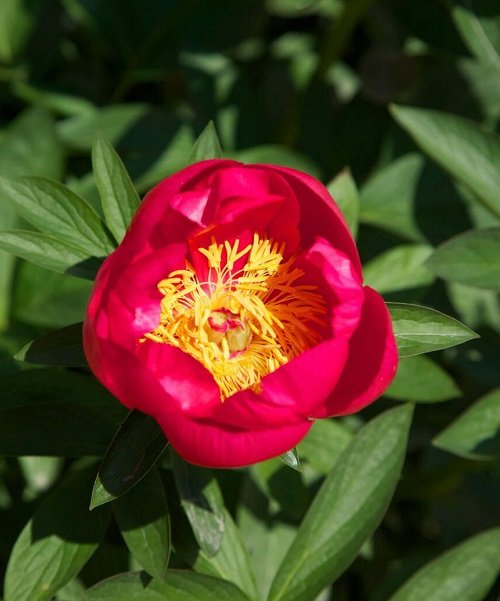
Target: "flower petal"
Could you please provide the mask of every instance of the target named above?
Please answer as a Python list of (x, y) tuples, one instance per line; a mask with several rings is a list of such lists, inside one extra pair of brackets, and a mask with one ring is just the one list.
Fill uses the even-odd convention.
[(168, 344), (157, 343), (150, 340), (146, 340), (138, 345), (137, 355), (155, 380), (159, 383), (169, 398), (168, 407), (180, 410), (188, 416), (196, 417), (211, 416), (214, 408), (221, 406), (219, 389), (211, 373), (199, 362), (189, 355), (178, 348)]
[(192, 463), (206, 467), (227, 468), (241, 467), (271, 458), (286, 452), (296, 445), (307, 433), (312, 425), (312, 420), (281, 427), (257, 430), (238, 429), (226, 427), (212, 422), (190, 419), (180, 414), (159, 411), (154, 416), (164, 431), (171, 444), (182, 457)]
[(319, 405), (310, 415), (315, 418), (350, 414), (358, 411), (378, 398), (389, 385), (394, 377), (396, 372), (398, 361), (397, 349), (393, 333), (390, 315), (382, 298), (377, 292), (367, 287), (365, 291), (365, 300), (363, 306), (361, 321), (358, 328), (351, 339), (349, 347), (349, 357), (341, 378), (329, 398), (323, 405)]
[(332, 245), (338, 248), (350, 258), (357, 273), (360, 278), (362, 273), (361, 264), (356, 246), (344, 217), (324, 185), (311, 176), (299, 171), (289, 168), (273, 165), (272, 169), (279, 172), (289, 183), (300, 205), (300, 226), (302, 247), (306, 248), (312, 245), (316, 237), (320, 236), (330, 241)]

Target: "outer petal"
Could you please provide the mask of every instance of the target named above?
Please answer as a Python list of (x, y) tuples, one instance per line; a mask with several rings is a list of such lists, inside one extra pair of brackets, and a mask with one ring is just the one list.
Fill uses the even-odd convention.
[[(194, 194), (188, 194), (187, 205), (179, 213), (179, 193), (186, 192), (192, 193), (199, 183), (209, 178), (210, 174), (222, 168), (238, 165), (235, 161), (215, 159), (196, 163), (163, 180), (146, 195), (134, 217), (121, 246), (126, 249), (127, 254), (138, 256), (143, 253), (144, 249), (161, 246), (161, 242), (166, 239), (171, 243), (177, 241), (185, 241), (190, 228), (198, 224), (200, 217), (200, 208), (193, 198)], [(202, 192), (199, 197), (205, 211), (207, 200), (205, 196)], [(159, 230), (158, 236), (154, 234)]]
[(395, 376), (398, 362), (397, 348), (392, 330), (391, 318), (382, 297), (368, 286), (365, 290), (365, 298), (360, 325), (351, 339), (349, 351), (349, 358), (339, 382), (327, 401), (321, 406), (316, 407), (311, 416), (315, 418), (349, 414), (358, 411), (378, 398), (389, 385)]
[(178, 453), (188, 461), (205, 467), (231, 468), (244, 466), (274, 457), (287, 451), (296, 445), (307, 433), (312, 425), (313, 421), (305, 421), (287, 426), (258, 430), (231, 429), (212, 422), (187, 419), (183, 414), (161, 412), (154, 415), (169, 440)]
[(332, 245), (344, 252), (351, 260), (360, 278), (362, 273), (361, 264), (356, 246), (346, 222), (343, 216), (325, 186), (311, 176), (299, 171), (284, 167), (273, 165), (268, 167), (280, 172), (290, 185), (299, 201), (301, 213), (299, 226), (301, 233), (302, 247), (307, 249), (314, 241), (315, 237), (320, 236), (330, 241)]
[[(138, 345), (137, 354), (151, 375), (161, 386), (169, 398), (167, 407), (176, 409), (191, 417), (211, 417), (215, 409), (221, 405), (219, 388), (208, 370), (198, 361), (186, 353), (175, 347), (167, 344), (160, 344), (147, 340)], [(139, 399), (137, 408), (144, 410), (142, 403)]]

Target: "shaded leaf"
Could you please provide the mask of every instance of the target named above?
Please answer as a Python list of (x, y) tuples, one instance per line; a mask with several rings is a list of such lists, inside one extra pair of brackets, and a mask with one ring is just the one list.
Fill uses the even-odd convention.
[(119, 139), (137, 122), (146, 115), (149, 109), (147, 104), (136, 104), (130, 103), (121, 105), (112, 105), (87, 113), (68, 118), (58, 123), (57, 130), (60, 137), (69, 147), (84, 151), (89, 151), (96, 137), (103, 137), (115, 146)]
[(334, 581), (354, 560), (363, 544), (374, 531), (383, 517), (398, 480), (406, 451), (406, 442), (412, 414), (410, 406), (406, 406), (388, 411), (368, 423), (356, 436), (346, 449), (316, 496), (300, 527), (296, 536), (276, 575), (269, 596), (269, 601), (312, 601), (326, 585)]
[(405, 357), (401, 359), (395, 379), (384, 393), (385, 396), (406, 401), (429, 403), (444, 401), (461, 396), (461, 391), (446, 371), (428, 357), (416, 355), (411, 357)]
[(451, 12), (457, 28), (464, 42), (473, 55), (480, 60), (491, 64), (500, 69), (500, 13), (496, 0), (451, 0)]
[(125, 493), (138, 483), (151, 469), (165, 449), (168, 444), (160, 427), (152, 418), (137, 411), (131, 411), (116, 433), (103, 459), (93, 488), (90, 509), (94, 509), (100, 505), (110, 502)]
[(500, 569), (500, 529), (496, 528), (482, 533), (471, 538), (442, 555), (432, 562), (421, 569), (391, 597), (390, 601), (448, 601), (456, 601), (458, 593), (460, 601), (481, 601), (493, 585)]
[(106, 223), (118, 243), (121, 241), (140, 203), (140, 199), (133, 185), (129, 175), (119, 156), (110, 144), (99, 138), (93, 145), (92, 160), (95, 179), (101, 200), (102, 208)]
[(446, 242), (437, 249), (427, 262), (429, 269), (447, 281), (455, 282), (470, 286), (500, 291), (500, 227), (485, 229), (473, 230), (460, 235)]
[(116, 500), (112, 506), (120, 530), (129, 550), (144, 570), (154, 577), (163, 578), (167, 569), (170, 555), (170, 522), (167, 504), (162, 482), (157, 471), (153, 468), (139, 483)]
[(90, 494), (93, 473), (77, 471), (61, 484), (37, 509), (17, 540), (8, 564), (5, 581), (5, 601), (45, 601), (52, 598), (55, 592), (78, 573), (97, 548), (108, 524), (109, 513), (102, 510), (92, 513), (88, 512), (88, 498)]
[(459, 321), (436, 310), (421, 306), (402, 303), (387, 303), (391, 314), (394, 332), (400, 357), (405, 357), (442, 349), (457, 345), (478, 337), (478, 335)]
[(225, 529), (224, 522), (224, 506), (220, 492), (211, 470), (191, 465), (186, 462), (176, 454), (172, 453), (173, 468), (181, 503), (190, 523), (197, 541), (202, 551), (209, 557), (216, 555), (221, 547)]
[(453, 454), (472, 459), (484, 460), (500, 456), (500, 388), (481, 398), (454, 421), (433, 440), (434, 445)]
[(83, 376), (73, 372), (53, 368), (51, 369), (33, 369), (2, 377), (2, 388), (0, 392), (0, 456), (20, 456), (24, 455), (78, 457), (85, 455), (103, 456), (123, 413), (123, 407), (93, 378)]
[(500, 198), (498, 194), (500, 187), (500, 173), (497, 167), (500, 160), (500, 139), (497, 135), (481, 130), (476, 123), (458, 116), (431, 110), (398, 106), (391, 106), (391, 112), (396, 120), (412, 137), (418, 145), (455, 178), (471, 189), (478, 199), (496, 216), (500, 216)]
[(151, 579), (141, 573), (128, 573), (115, 576), (97, 584), (87, 591), (84, 601), (154, 601), (248, 601), (247, 597), (232, 583), (216, 578), (190, 572), (174, 571), (168, 571), (163, 580)]
[(86, 367), (87, 365), (82, 345), (82, 323), (78, 323), (49, 333), (33, 340), (25, 345), (15, 356), (17, 360), (30, 362), (35, 364), (68, 366), (77, 367)]

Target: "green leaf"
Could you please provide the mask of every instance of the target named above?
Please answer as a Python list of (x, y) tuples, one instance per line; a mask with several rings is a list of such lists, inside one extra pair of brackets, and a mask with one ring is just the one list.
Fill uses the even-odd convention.
[(420, 244), (396, 246), (379, 255), (364, 265), (363, 270), (365, 285), (371, 286), (381, 294), (430, 285), (434, 280), (433, 273), (423, 265), (432, 253), (432, 247)]
[(306, 155), (298, 151), (294, 150), (275, 144), (264, 144), (236, 152), (231, 152), (230, 157), (245, 163), (265, 163), (279, 165), (296, 169), (303, 171), (319, 179), (321, 175), (320, 170), (316, 163)]
[(170, 555), (170, 522), (167, 504), (163, 485), (157, 470), (153, 468), (138, 484), (115, 501), (112, 506), (120, 530), (129, 550), (141, 566), (145, 570), (152, 576), (162, 579), (167, 569)]
[(67, 273), (81, 278), (93, 280), (101, 264), (100, 260), (94, 257), (90, 257), (87, 251), (69, 242), (44, 233), (25, 230), (13, 230), (9, 231), (0, 231), (0, 248), (12, 253), (17, 256), (47, 269), (62, 273)]
[(176, 571), (168, 571), (163, 580), (152, 579), (141, 573), (135, 573), (121, 574), (108, 579), (94, 586), (87, 591), (84, 601), (205, 601), (248, 601), (247, 597), (234, 585), (229, 582), (216, 578), (190, 572)]
[(301, 457), (316, 471), (321, 474), (326, 474), (331, 471), (337, 460), (354, 436), (339, 420), (321, 419), (314, 422), (306, 438), (301, 441), (298, 446), (298, 451)]
[(0, 194), (5, 202), (9, 202), (17, 212), (21, 216), (44, 233), (53, 235), (74, 244), (87, 252), (87, 256), (104, 257), (114, 249), (108, 234), (95, 210), (87, 202), (63, 185), (44, 178), (25, 177), (16, 179), (0, 178)]
[(500, 456), (500, 439), (499, 435), (500, 425), (500, 389), (496, 389), (476, 402), (454, 421), (433, 440), (433, 444), (437, 447), (457, 455), (471, 459), (485, 460)]
[[(37, 109), (31, 109), (24, 112), (10, 124), (0, 140), (0, 175), (8, 176), (27, 175), (41, 175), (58, 179), (62, 176), (63, 160), (62, 146), (56, 136), (53, 119), (47, 112)], [(14, 264), (14, 257), (10, 252), (0, 251), (0, 330), (6, 327), (10, 304), (10, 294)], [(15, 228), (17, 218), (12, 207), (7, 202), (0, 202), (0, 230)], [(0, 9), (7, 10), (8, 0)]]
[(97, 139), (92, 150), (92, 160), (95, 179), (101, 200), (104, 215), (106, 223), (118, 243), (121, 241), (139, 205), (140, 200), (126, 169), (119, 156), (110, 144), (102, 139)]
[(353, 236), (356, 237), (358, 229), (359, 209), (360, 200), (358, 190), (349, 168), (344, 168), (327, 186), (328, 190), (338, 205), (346, 220)]
[(412, 402), (431, 403), (444, 401), (461, 396), (461, 391), (446, 371), (428, 357), (416, 355), (412, 357), (405, 357), (400, 360), (396, 377), (390, 386), (383, 394), (388, 397)]
[(472, 54), (480, 60), (491, 64), (500, 69), (500, 15), (497, 0), (451, 0), (452, 17), (459, 32), (464, 42)]
[(57, 131), (62, 141), (71, 148), (87, 152), (91, 149), (96, 137), (104, 138), (114, 145), (140, 120), (145, 117), (149, 109), (148, 104), (130, 103), (121, 105), (112, 105), (87, 113), (68, 118), (58, 123)]
[(500, 227), (485, 229), (473, 230), (460, 235), (446, 242), (437, 249), (427, 262), (429, 269), (445, 280), (476, 287), (500, 291)]
[(92, 286), (92, 282), (68, 275), (49, 271), (32, 263), (22, 262), (17, 269), (13, 301), (13, 312), (16, 319), (48, 329), (53, 328), (60, 328), (78, 322), (84, 315)]
[(45, 601), (52, 598), (55, 592), (76, 575), (95, 551), (107, 527), (109, 515), (107, 511), (88, 513), (88, 498), (92, 481), (92, 472), (79, 470), (74, 473), (56, 489), (37, 509), (17, 540), (8, 564), (5, 581), (5, 601)]
[(33, 13), (33, 9), (29, 9), (22, 0), (2, 0), (0, 7), (0, 62), (11, 63), (16, 55), (20, 52), (33, 28), (35, 17)]
[(290, 524), (289, 520), (283, 521), (281, 513), (277, 514), (273, 503), (263, 494), (261, 489), (256, 485), (249, 473), (243, 483), (237, 515), (239, 530), (247, 548), (254, 573), (258, 575), (257, 583), (260, 599), (267, 599), (269, 590), (273, 579), (297, 531), (297, 526)]
[(222, 150), (220, 142), (213, 122), (211, 120), (196, 140), (191, 151), (188, 162), (190, 164), (209, 159), (217, 159), (222, 158)]
[(414, 206), (417, 187), (423, 171), (425, 162), (423, 156), (415, 153), (411, 153), (395, 160), (377, 171), (367, 181), (360, 190), (360, 222), (372, 224), (413, 241), (420, 241), (423, 235), (415, 222)]
[(102, 456), (123, 414), (123, 407), (93, 378), (56, 368), (26, 370), (3, 377), (0, 395), (0, 456), (20, 456), (24, 455), (78, 457), (85, 455)]
[(187, 516), (198, 544), (207, 557), (211, 557), (217, 554), (221, 547), (224, 534), (224, 505), (218, 487), (211, 470), (194, 466), (187, 463), (176, 454), (172, 453), (172, 461), (175, 478), (182, 506)]
[(500, 173), (498, 169), (500, 158), (500, 137), (482, 130), (472, 121), (453, 115), (431, 110), (398, 106), (391, 106), (391, 112), (399, 125), (404, 128), (424, 151), (455, 178), (469, 188), (484, 205), (496, 216), (500, 216), (500, 198), (498, 194), (500, 187)]
[(484, 325), (488, 326), (495, 330), (500, 331), (500, 296), (494, 290), (486, 290), (462, 285), (455, 283), (448, 283), (447, 290), (450, 301), (461, 320), (474, 328), (478, 328)]
[(500, 569), (500, 528), (486, 531), (471, 538), (442, 555), (432, 562), (421, 569), (391, 597), (390, 601), (457, 601), (457, 596), (462, 601), (481, 601), (493, 585)]
[(407, 437), (412, 413), (410, 406), (404, 406), (386, 412), (369, 423), (361, 430), (346, 449), (316, 496), (299, 529), (297, 535), (277, 573), (269, 595), (269, 601), (313, 601), (324, 587), (334, 581), (354, 560), (363, 544), (373, 533), (383, 517), (398, 481), (405, 454)]
[(478, 337), (478, 335), (459, 321), (436, 310), (421, 306), (402, 303), (387, 303), (392, 319), (394, 332), (400, 358), (434, 351), (457, 345)]
[[(250, 562), (247, 549), (240, 531), (234, 522), (230, 513), (223, 507), (220, 512), (224, 522), (224, 534), (221, 545), (217, 554), (209, 557), (200, 549), (187, 520), (185, 514), (178, 512), (172, 519), (174, 546), (177, 554), (196, 571), (204, 574), (219, 577), (236, 585), (252, 599), (257, 598), (255, 577)], [(213, 491), (218, 497), (220, 503), (222, 503), (222, 496), (214, 479)]]
[(280, 456), (280, 460), (288, 466), (295, 470), (300, 472), (301, 470), (299, 455), (295, 447), (286, 453)]
[(48, 111), (36, 107), (23, 111), (9, 126), (0, 140), (0, 175), (5, 177), (34, 176), (46, 177), (58, 180), (63, 176), (64, 156), (64, 149), (56, 133), (54, 120)]
[(55, 365), (75, 367), (86, 367), (87, 363), (83, 352), (82, 343), (82, 323), (77, 323), (39, 337), (26, 344), (15, 356), (17, 360), (46, 365)]
[(152, 418), (137, 411), (131, 411), (116, 433), (103, 459), (93, 488), (90, 509), (92, 509), (109, 502), (124, 494), (137, 484), (150, 470), (164, 451), (168, 444), (160, 427)]

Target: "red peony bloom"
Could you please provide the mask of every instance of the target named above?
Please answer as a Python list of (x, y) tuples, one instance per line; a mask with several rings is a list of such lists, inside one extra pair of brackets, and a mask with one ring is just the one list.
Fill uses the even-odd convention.
[(103, 384), (126, 406), (149, 414), (158, 421), (174, 448), (188, 461), (204, 466), (233, 467), (254, 463), (286, 452), (306, 435), (314, 419), (356, 412), (376, 399), (390, 383), (397, 368), (397, 353), (388, 311), (380, 295), (362, 284), (361, 267), (357, 249), (342, 215), (323, 185), (303, 172), (271, 165), (244, 165), (228, 160), (211, 160), (197, 163), (162, 181), (146, 196), (118, 249), (104, 263), (95, 282), (84, 325), (84, 346), (89, 365)]

